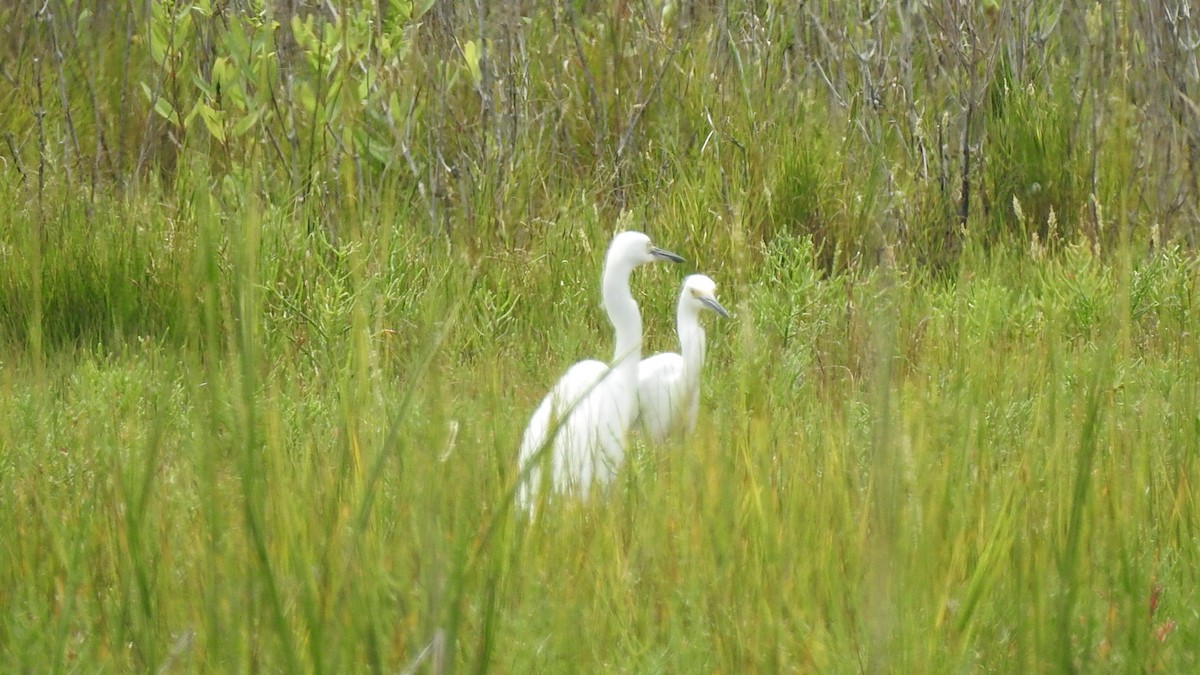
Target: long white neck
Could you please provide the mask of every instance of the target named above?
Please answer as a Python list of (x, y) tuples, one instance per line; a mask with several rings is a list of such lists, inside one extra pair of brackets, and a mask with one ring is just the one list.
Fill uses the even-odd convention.
[(694, 309), (686, 307), (681, 302), (677, 316), (677, 330), (680, 342), (682, 356), (684, 363), (684, 372), (685, 392), (698, 392), (700, 375), (705, 357), (705, 332), (699, 320), (699, 313)]
[(610, 263), (605, 269), (602, 285), (604, 307), (615, 332), (615, 347), (612, 367), (615, 371), (612, 376), (622, 379), (625, 385), (636, 391), (637, 381), (637, 368), (641, 358), (642, 334), (642, 326), (639, 308), (630, 291), (629, 278), (634, 266), (618, 263)]

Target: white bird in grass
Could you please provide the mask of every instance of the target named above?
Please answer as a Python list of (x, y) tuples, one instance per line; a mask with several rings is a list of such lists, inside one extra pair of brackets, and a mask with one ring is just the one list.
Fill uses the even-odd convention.
[(576, 492), (585, 500), (592, 484), (604, 485), (611, 481), (623, 462), (628, 433), (637, 415), (638, 366), (641, 359), (642, 326), (639, 308), (630, 291), (629, 276), (640, 265), (660, 260), (683, 262), (681, 256), (655, 247), (647, 235), (637, 232), (622, 232), (615, 236), (607, 252), (602, 281), (603, 306), (615, 331), (615, 350), (611, 366), (595, 359), (577, 362), (562, 376), (536, 409), (524, 433), (519, 452), (519, 467), (528, 473), (519, 489), (519, 505), (532, 513), (541, 483), (541, 449), (549, 447), (554, 492)]
[(672, 437), (693, 432), (697, 421), (700, 398), (700, 376), (705, 356), (705, 332), (700, 322), (700, 312), (710, 310), (726, 318), (730, 315), (715, 298), (715, 283), (708, 276), (697, 274), (685, 278), (679, 298), (677, 313), (677, 330), (682, 353), (661, 353), (643, 360), (640, 365), (638, 394), (642, 432), (654, 443), (662, 444)]

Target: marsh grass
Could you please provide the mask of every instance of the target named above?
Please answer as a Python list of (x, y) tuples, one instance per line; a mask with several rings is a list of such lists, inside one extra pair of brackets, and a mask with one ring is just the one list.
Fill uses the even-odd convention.
[[(292, 17), (249, 3), (160, 3), (114, 8), (57, 2), (1, 8), (0, 213), (0, 671), (570, 672), (1191, 671), (1198, 669), (1196, 460), (1200, 446), (1193, 237), (1196, 79), (1180, 43), (1192, 19), (1119, 4), (1048, 11), (1035, 2), (882, 4), (874, 12), (850, 3), (521, 4), (417, 3), (296, 5)], [(683, 443), (656, 449), (635, 438), (620, 478), (600, 500), (551, 502), (530, 525), (512, 509), (520, 433), (541, 396), (571, 362), (613, 349), (596, 287), (611, 232), (639, 228), (690, 262), (639, 270), (632, 279), (646, 325), (645, 352), (674, 349), (673, 316), (681, 272), (710, 273), (733, 321), (711, 321), (700, 428)]]
[[(1109, 265), (1085, 241), (1042, 263), (968, 244), (972, 272), (948, 283), (888, 271), (827, 275), (813, 246), (784, 239), (755, 254), (762, 265), (721, 289), (736, 320), (712, 323), (701, 428), (684, 444), (655, 451), (636, 440), (627, 469), (603, 500), (551, 504), (530, 527), (511, 508), (518, 434), (541, 393), (567, 362), (611, 348), (593, 293), (546, 296), (539, 289), (593, 278), (602, 251), (567, 232), (543, 264), (515, 258), (458, 261), (436, 238), (360, 236), (339, 253), (296, 249), (269, 208), (248, 207), (239, 223), (219, 221), (198, 205), (195, 254), (173, 276), (184, 336), (57, 346), (36, 361), (18, 340), (3, 354), (3, 510), (6, 515), (4, 661), (16, 669), (398, 669), (422, 655), (421, 668), (701, 670), (1045, 670), (1144, 667), (1186, 671), (1196, 659), (1194, 516), (1189, 486), (1197, 477), (1191, 263), (1174, 247)], [(636, 277), (653, 343), (668, 347), (673, 274)], [(277, 283), (311, 255), (329, 256), (307, 279), (313, 295), (282, 302)], [(113, 284), (107, 308), (138, 304), (137, 286)], [(511, 307), (512, 319), (500, 324), (488, 304)], [(412, 260), (445, 260), (437, 275)], [(90, 254), (118, 260), (101, 242)]]

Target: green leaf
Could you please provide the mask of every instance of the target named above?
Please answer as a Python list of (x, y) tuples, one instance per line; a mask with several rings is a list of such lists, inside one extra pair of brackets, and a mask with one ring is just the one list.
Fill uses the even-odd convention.
[(308, 115), (314, 115), (317, 105), (316, 97), (311, 88), (305, 81), (296, 81), (294, 91), (295, 98), (299, 101), (301, 107)]
[(478, 44), (474, 41), (468, 41), (462, 45), (462, 50), (467, 67), (477, 85), (482, 81), (482, 74), (480, 65), (481, 53)]
[(208, 97), (211, 98), (215, 96), (215, 92), (212, 86), (198, 73), (193, 73), (192, 78), (193, 84), (204, 94)]
[(79, 12), (75, 33), (77, 37), (87, 32), (91, 17), (94, 15), (90, 10), (85, 8)]
[(232, 133), (234, 137), (239, 137), (243, 135), (255, 125), (260, 117), (262, 112), (262, 108), (256, 108), (237, 122), (233, 128)]
[(160, 116), (175, 125), (180, 127), (180, 120), (177, 112), (171, 104), (166, 98), (159, 96), (154, 103), (154, 111)]
[(156, 26), (149, 31), (149, 43), (151, 55), (155, 63), (161, 66), (164, 63), (166, 54), (166, 42), (165, 35), (161, 29)]
[(389, 164), (393, 160), (392, 146), (384, 141), (377, 139), (364, 129), (358, 128), (344, 142), (352, 143), (358, 152), (381, 166)]
[(192, 15), (188, 13), (184, 13), (179, 15), (175, 23), (175, 30), (173, 42), (177, 45), (183, 45), (189, 43), (191, 39), (192, 19)]
[(239, 111), (243, 111), (247, 109), (247, 100), (244, 83), (240, 80), (227, 84), (223, 85), (222, 91), (226, 101)]
[(212, 66), (211, 75), (211, 81), (214, 87), (218, 86), (224, 88), (227, 86), (230, 79), (231, 68), (229, 66), (229, 62), (227, 58), (222, 56), (215, 59)]
[(226, 138), (224, 129), (222, 123), (223, 114), (202, 102), (197, 102), (195, 109), (210, 134), (217, 140), (223, 143)]
[(412, 17), (413, 7), (412, 0), (390, 0), (388, 4), (388, 15), (386, 20), (389, 28), (394, 27), (408, 21)]
[(436, 0), (418, 0), (417, 4), (414, 7), (411, 17), (411, 19), (416, 19), (423, 15), (431, 9), (435, 1)]
[(224, 36), (226, 48), (229, 52), (239, 64), (243, 64), (249, 59), (250, 49), (250, 43), (248, 39), (242, 22), (232, 21), (228, 31), (226, 31)]
[(298, 15), (293, 15), (290, 22), (293, 37), (298, 45), (305, 51), (310, 51), (313, 40), (311, 17), (310, 15), (306, 21), (302, 21)]
[(322, 28), (321, 35), (321, 41), (327, 51), (332, 52), (336, 51), (340, 41), (339, 27), (331, 23), (325, 23)]

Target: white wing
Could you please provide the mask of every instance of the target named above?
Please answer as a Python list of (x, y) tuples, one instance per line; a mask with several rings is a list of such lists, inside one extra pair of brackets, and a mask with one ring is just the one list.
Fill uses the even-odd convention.
[(681, 389), (684, 367), (683, 357), (676, 353), (661, 353), (643, 360), (639, 366), (639, 381), (638, 396), (641, 427), (646, 436), (657, 445), (663, 443), (677, 430), (683, 428), (685, 407), (684, 393)]
[[(587, 444), (586, 433), (590, 420), (596, 416), (591, 396), (609, 370), (608, 365), (596, 360), (586, 360), (574, 364), (558, 381), (540, 403), (524, 432), (519, 453), (519, 468), (524, 472), (530, 460), (536, 460), (535, 465), (528, 469), (528, 475), (519, 488), (518, 501), (522, 508), (531, 512), (542, 482), (539, 450), (548, 445), (557, 489), (565, 489), (560, 476), (569, 464), (568, 455), (575, 456), (583, 453)], [(550, 433), (555, 433), (554, 439), (548, 438)], [(562, 415), (570, 415), (566, 420), (562, 419)]]

